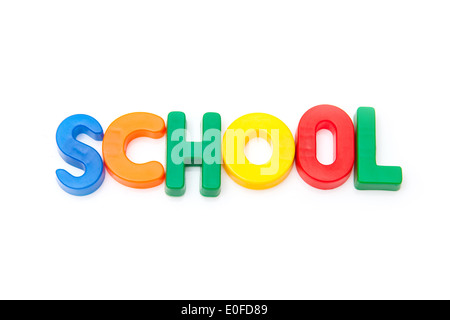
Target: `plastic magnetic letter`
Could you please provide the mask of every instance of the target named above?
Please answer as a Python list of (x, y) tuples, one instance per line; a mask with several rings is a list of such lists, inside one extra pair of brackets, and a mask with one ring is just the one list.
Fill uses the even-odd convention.
[(164, 182), (164, 168), (161, 163), (154, 161), (141, 164), (137, 164), (131, 161), (126, 155), (126, 151), (129, 144), (132, 140), (141, 137), (147, 137), (155, 139), (163, 137), (165, 133), (165, 124), (162, 118), (154, 114), (142, 112), (137, 112), (124, 115), (115, 120), (109, 127), (105, 133), (103, 144), (103, 155), (106, 167), (111, 176), (120, 183), (126, 186), (134, 188), (142, 189), (154, 187)]
[[(249, 189), (265, 189), (273, 187), (282, 182), (289, 174), (294, 160), (295, 152), (295, 145), (293, 135), (287, 126), (279, 119), (269, 114), (261, 113), (251, 113), (243, 116), (235, 120), (227, 129), (224, 135), (222, 148), (224, 167), (229, 176), (237, 183)], [(260, 165), (254, 164), (249, 161), (245, 154), (245, 147), (249, 141), (254, 138), (262, 138), (272, 145), (272, 155), (270, 159), (267, 163)]]
[(73, 195), (82, 196), (90, 194), (97, 190), (102, 185), (105, 176), (105, 172), (102, 159), (99, 153), (91, 147), (77, 140), (77, 136), (81, 134), (85, 134), (98, 141), (103, 140), (103, 129), (97, 120), (87, 115), (72, 115), (64, 120), (57, 129), (56, 140), (59, 152), (62, 158), (69, 164), (85, 171), (83, 175), (79, 177), (74, 176), (62, 169), (58, 169), (56, 172), (58, 182), (62, 189)]
[[(332, 189), (340, 186), (347, 181), (352, 171), (354, 163), (354, 127), (351, 118), (342, 110), (336, 106), (328, 105), (319, 105), (308, 110), (302, 117), (299, 123), (296, 135), (296, 167), (299, 174), (304, 181), (315, 188), (322, 189)], [(329, 130), (333, 135), (335, 139), (335, 160), (332, 164), (328, 165), (321, 164), (317, 158), (317, 142), (316, 138), (317, 132), (323, 129)]]
[(402, 182), (402, 168), (397, 166), (378, 166), (376, 163), (376, 121), (374, 108), (368, 107), (361, 107), (357, 109), (356, 120), (356, 158), (354, 180), (355, 188), (361, 190), (379, 190), (396, 191), (400, 189)]
[(200, 192), (203, 196), (210, 197), (215, 197), (220, 194), (221, 180), (221, 118), (219, 113), (206, 113), (203, 115), (202, 128), (202, 142), (190, 142), (186, 141), (186, 115), (182, 112), (170, 112), (168, 116), (167, 125), (167, 155), (166, 178), (166, 194), (173, 196), (182, 196), (185, 192), (185, 166), (201, 166), (201, 181)]

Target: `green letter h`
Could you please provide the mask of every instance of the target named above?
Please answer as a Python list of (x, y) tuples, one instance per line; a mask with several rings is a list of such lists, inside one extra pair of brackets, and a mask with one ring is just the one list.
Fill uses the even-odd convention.
[(202, 142), (190, 142), (186, 141), (186, 115), (182, 112), (172, 112), (168, 114), (167, 127), (167, 142), (166, 193), (171, 196), (182, 196), (185, 192), (185, 166), (201, 166), (201, 183), (200, 192), (203, 196), (212, 197), (218, 196), (220, 192), (221, 180), (221, 116), (217, 113), (205, 113), (203, 117)]

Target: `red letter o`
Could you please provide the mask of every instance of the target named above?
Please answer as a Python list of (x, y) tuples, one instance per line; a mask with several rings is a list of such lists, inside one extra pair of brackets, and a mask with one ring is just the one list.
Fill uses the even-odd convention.
[[(354, 128), (352, 120), (344, 111), (337, 107), (330, 105), (320, 105), (312, 108), (304, 114), (299, 123), (296, 135), (296, 163), (297, 171), (304, 181), (315, 188), (324, 189), (331, 189), (336, 188), (343, 184), (350, 176), (354, 162)], [(331, 165), (323, 165), (317, 160), (316, 153), (316, 135), (318, 131), (324, 129), (331, 131), (335, 139), (336, 159)]]

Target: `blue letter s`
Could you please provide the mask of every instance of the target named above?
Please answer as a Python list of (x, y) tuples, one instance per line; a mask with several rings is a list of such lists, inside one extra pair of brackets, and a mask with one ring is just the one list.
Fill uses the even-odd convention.
[(69, 164), (86, 171), (81, 177), (75, 177), (66, 171), (61, 169), (57, 170), (56, 173), (59, 184), (63, 190), (73, 195), (81, 196), (91, 194), (100, 187), (104, 180), (105, 172), (102, 158), (96, 150), (89, 146), (76, 140), (78, 134), (85, 134), (98, 141), (103, 140), (103, 129), (97, 120), (87, 115), (73, 115), (64, 120), (58, 128), (56, 135), (56, 141), (61, 157)]

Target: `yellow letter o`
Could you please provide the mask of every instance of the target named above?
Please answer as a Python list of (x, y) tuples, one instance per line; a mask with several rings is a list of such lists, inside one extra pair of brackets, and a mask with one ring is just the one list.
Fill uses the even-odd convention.
[[(295, 152), (295, 144), (293, 136), (289, 128), (279, 119), (271, 115), (263, 113), (251, 113), (243, 116), (237, 119), (229, 126), (224, 134), (222, 148), (224, 167), (228, 175), (237, 183), (249, 189), (265, 189), (273, 187), (282, 182), (289, 174), (294, 160)], [(245, 155), (245, 145), (252, 139), (257, 137), (262, 138), (272, 145), (273, 151), (271, 158), (267, 163), (261, 165), (257, 165), (250, 162)]]

